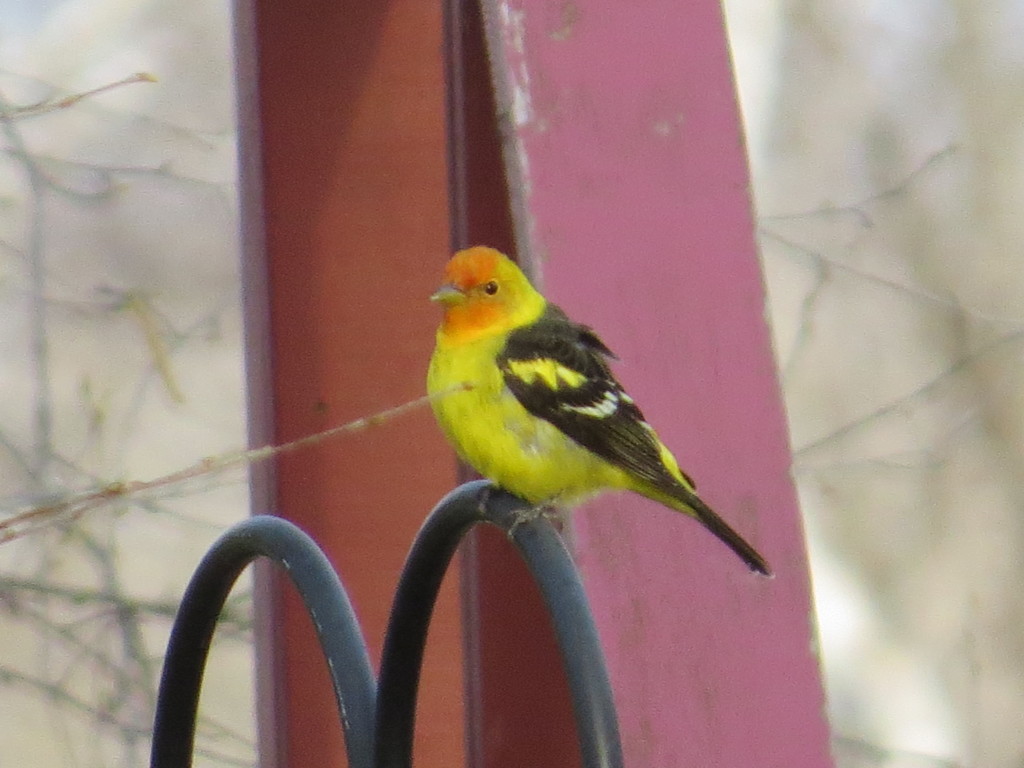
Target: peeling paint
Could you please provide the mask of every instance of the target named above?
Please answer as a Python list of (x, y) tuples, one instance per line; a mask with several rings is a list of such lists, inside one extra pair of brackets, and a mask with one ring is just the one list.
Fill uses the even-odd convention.
[(684, 115), (680, 112), (673, 116), (653, 121), (652, 129), (654, 133), (659, 136), (666, 137), (679, 133), (684, 121)]
[(510, 93), (510, 107), (513, 124), (518, 128), (532, 121), (533, 113), (530, 94), (530, 80), (525, 58), (525, 11), (513, 8), (507, 1), (499, 3), (499, 15), (504, 43), (508, 52), (512, 52), (516, 55), (508, 58), (508, 69)]
[(530, 95), (529, 78), (525, 63), (524, 61), (511, 70), (512, 110), (512, 117), (516, 126), (520, 127), (530, 122), (533, 113)]
[(525, 202), (532, 196), (531, 172), (523, 138), (525, 126), (535, 127), (536, 116), (531, 93), (531, 82), (526, 54), (526, 14), (521, 1), (498, 0), (494, 3), (484, 3), (483, 9), (486, 25), (494, 36), (490, 39), (492, 61), (497, 61), (494, 74), (499, 113), (498, 129), (501, 135), (502, 151), (508, 177), (510, 201), (513, 212), (514, 237), (519, 254), (529, 260), (533, 247), (533, 216)]
[(524, 53), (525, 25), (525, 11), (514, 9), (506, 2), (500, 2), (499, 7), (500, 21), (506, 38), (512, 50), (521, 55)]
[(580, 9), (573, 0), (568, 0), (561, 5), (560, 14), (560, 22), (558, 27), (549, 33), (552, 39), (558, 41), (564, 41), (570, 38), (574, 33), (576, 24), (580, 17)]

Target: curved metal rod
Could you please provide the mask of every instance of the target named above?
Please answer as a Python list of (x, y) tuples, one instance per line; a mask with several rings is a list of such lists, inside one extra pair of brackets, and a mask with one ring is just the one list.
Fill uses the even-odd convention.
[(442, 500), (424, 523), (410, 552), (396, 592), (381, 659), (377, 705), (375, 768), (407, 768), (411, 767), (416, 699), (427, 630), (441, 581), (462, 536), (474, 524), (485, 521), (503, 529), (520, 552), (537, 583), (550, 614), (568, 678), (584, 768), (621, 768), (623, 763), (617, 722), (606, 667), (579, 575), (559, 535), (544, 518), (525, 519), (523, 514), (531, 508), (523, 501), (482, 480), (461, 485)]
[(295, 525), (274, 516), (256, 516), (233, 526), (216, 541), (198, 566), (188, 586), (172, 628), (158, 694), (151, 757), (151, 768), (186, 768), (191, 765), (200, 686), (216, 622), (232, 586), (243, 569), (257, 557), (267, 557), (287, 572), (307, 607), (326, 658), (344, 731), (349, 764), (353, 768), (369, 768), (372, 764), (375, 686), (367, 652), (351, 604), (332, 566), (317, 545)]

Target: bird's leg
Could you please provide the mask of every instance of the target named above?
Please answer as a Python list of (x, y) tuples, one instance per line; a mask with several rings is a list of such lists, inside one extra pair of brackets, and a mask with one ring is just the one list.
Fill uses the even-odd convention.
[(552, 503), (542, 503), (534, 506), (520, 509), (515, 512), (513, 525), (508, 529), (508, 537), (513, 537), (516, 531), (521, 525), (534, 522), (542, 517), (560, 532), (566, 520), (566, 510)]
[(478, 512), (482, 520), (486, 517), (487, 510), (491, 495), (495, 489), (495, 485), (488, 485), (483, 488), (479, 496), (478, 503)]

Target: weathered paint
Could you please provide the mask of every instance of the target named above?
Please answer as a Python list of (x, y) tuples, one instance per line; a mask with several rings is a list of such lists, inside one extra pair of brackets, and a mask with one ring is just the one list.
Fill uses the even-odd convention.
[(719, 0), (646, 0), (642, 3), (587, 3), (514, 0), (484, 3), (501, 114), (507, 115), (505, 150), (515, 195), (519, 253), (531, 259), (548, 295), (598, 331), (622, 359), (617, 368), (621, 380), (697, 482), (703, 497), (764, 553), (777, 574), (771, 581), (751, 574), (729, 551), (692, 521), (638, 497), (618, 495), (593, 502), (575, 515), (575, 545), (610, 663), (628, 764), (635, 767), (756, 765), (815, 768), (831, 765), (828, 730), (811, 623), (807, 562), (793, 485), (785, 421), (765, 318), (764, 293), (755, 246), (744, 149)]
[[(541, 597), (519, 556), (500, 531), (484, 527), (473, 531), (461, 552), (464, 617), (468, 764), (474, 768), (562, 768), (579, 764), (580, 756), (565, 678), (548, 615)], [(483, 242), (514, 255), (513, 223), (510, 218), (510, 200), (522, 201), (523, 188), (507, 189), (499, 140), (499, 122), (509, 116), (495, 109), (478, 0), (448, 0), (446, 8), (452, 222), (452, 239), (456, 249)]]

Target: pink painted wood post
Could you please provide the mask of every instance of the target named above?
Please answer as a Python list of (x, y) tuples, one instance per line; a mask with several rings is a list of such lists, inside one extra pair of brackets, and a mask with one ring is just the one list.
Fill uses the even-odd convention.
[(693, 522), (643, 499), (627, 495), (602, 498), (575, 515), (574, 541), (609, 660), (628, 765), (638, 768), (669, 766), (775, 766), (821, 768), (832, 764), (815, 646), (805, 551), (795, 495), (789, 476), (790, 452), (765, 313), (763, 285), (755, 248), (746, 161), (719, 0), (650, 0), (641, 4), (484, 0), (500, 113), (508, 119), (505, 148), (511, 187), (523, 193), (514, 203), (519, 255), (531, 263), (548, 295), (579, 319), (597, 328), (620, 357), (620, 377), (697, 482), (705, 498), (765, 554), (778, 575), (770, 580), (751, 574), (729, 551)]

